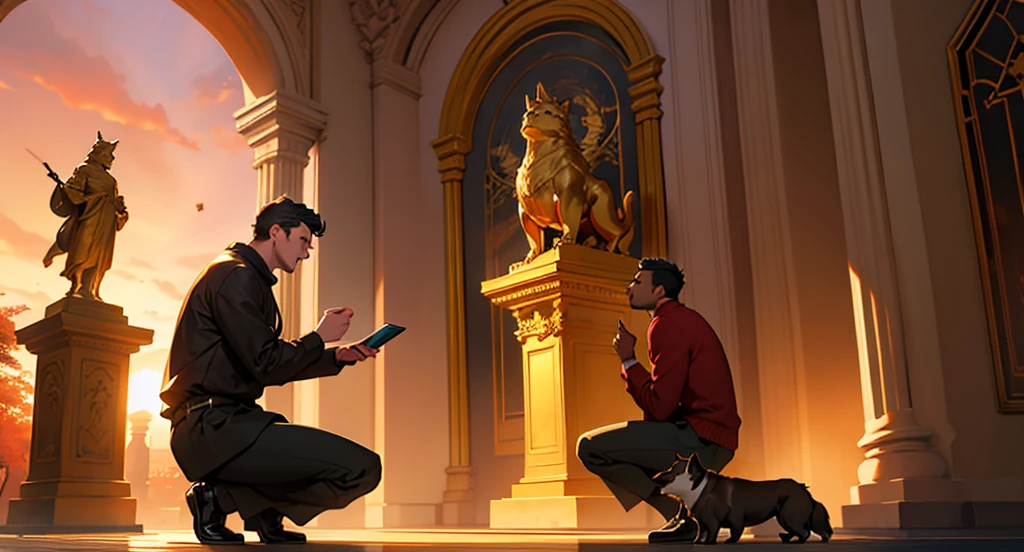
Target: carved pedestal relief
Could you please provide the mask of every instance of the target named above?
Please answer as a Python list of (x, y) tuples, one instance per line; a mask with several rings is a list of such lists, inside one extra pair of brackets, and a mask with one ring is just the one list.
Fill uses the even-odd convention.
[(39, 398), (34, 410), (34, 445), (33, 456), (38, 463), (48, 463), (56, 461), (60, 453), (60, 426), (62, 414), (64, 375), (64, 369), (60, 361), (54, 361), (42, 367), (37, 378), (38, 389), (37, 394)]
[(79, 459), (98, 462), (111, 462), (112, 440), (110, 417), (116, 404), (117, 381), (114, 374), (117, 368), (103, 362), (83, 361), (81, 393), (79, 402), (78, 421), (76, 433), (76, 454)]

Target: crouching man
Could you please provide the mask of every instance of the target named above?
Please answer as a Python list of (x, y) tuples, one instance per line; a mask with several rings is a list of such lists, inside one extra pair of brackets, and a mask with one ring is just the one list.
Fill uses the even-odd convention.
[(648, 358), (651, 364), (650, 372), (634, 357), (635, 338), (620, 320), (613, 345), (622, 362), (621, 376), (626, 382), (626, 389), (643, 412), (643, 421), (631, 421), (595, 429), (582, 435), (577, 444), (577, 455), (587, 469), (600, 477), (627, 511), (643, 500), (655, 508), (667, 521), (662, 528), (649, 534), (649, 542), (692, 542), (698, 537), (698, 527), (678, 498), (664, 493), (651, 477), (671, 467), (679, 454), (686, 457), (696, 453), (704, 466), (719, 472), (732, 459), (738, 444), (738, 432), (740, 425), (731, 373), (723, 348), (715, 332), (702, 316), (677, 300), (685, 281), (682, 272), (669, 260), (647, 258), (639, 262), (639, 269), (627, 291), (632, 309), (652, 311), (653, 318), (648, 330)]
[(347, 332), (353, 312), (347, 308), (328, 309), (315, 330), (294, 341), (281, 340), (282, 318), (272, 291), (276, 268), (291, 274), (301, 260), (308, 258), (313, 238), (322, 236), (326, 227), (318, 213), (284, 196), (264, 206), (256, 217), (253, 239), (247, 244), (234, 243), (207, 266), (190, 289), (177, 320), (160, 397), (167, 406), (160, 414), (172, 421), (171, 449), (186, 478), (194, 483), (184, 497), (193, 516), (193, 530), (203, 544), (235, 544), (243, 542), (243, 536), (225, 527), (226, 515), (237, 511), (243, 517), (245, 529), (256, 532), (263, 543), (304, 543), (305, 534), (283, 530), (284, 516), (300, 527), (325, 510), (342, 508), (377, 487), (381, 477), (381, 463), (378, 454), (346, 438), (318, 429), (290, 424), (281, 414), (265, 411), (256, 402), (267, 386), (336, 375), (344, 368), (376, 355), (377, 351), (361, 345), (325, 348), (325, 344), (339, 341)]

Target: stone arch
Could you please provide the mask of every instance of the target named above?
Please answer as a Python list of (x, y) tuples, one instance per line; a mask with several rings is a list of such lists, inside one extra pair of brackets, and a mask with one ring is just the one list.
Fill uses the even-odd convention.
[(412, 0), (389, 34), (388, 40), (383, 52), (383, 57), (394, 63), (405, 67), (418, 74), (426, 50), (446, 17), (459, 0)]

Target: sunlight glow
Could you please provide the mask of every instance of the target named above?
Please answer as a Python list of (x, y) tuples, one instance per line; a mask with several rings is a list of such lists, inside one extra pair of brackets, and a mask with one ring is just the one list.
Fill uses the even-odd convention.
[[(848, 265), (851, 284), (852, 299), (855, 318), (855, 328), (857, 339), (862, 390), (872, 389), (871, 380), (871, 361), (869, 353), (867, 338), (867, 332), (863, 300), (863, 292), (860, 277), (852, 266)], [(865, 420), (874, 420), (879, 414), (876, 410), (873, 397), (867, 393), (863, 393), (863, 404)]]
[(159, 395), (162, 382), (162, 374), (154, 370), (144, 369), (130, 375), (128, 383), (128, 414), (140, 410), (145, 410), (151, 413), (154, 419), (158, 417), (162, 405)]

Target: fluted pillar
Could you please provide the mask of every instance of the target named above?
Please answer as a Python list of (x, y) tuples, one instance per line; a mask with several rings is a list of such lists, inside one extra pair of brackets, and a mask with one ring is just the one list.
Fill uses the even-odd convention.
[(466, 350), (463, 259), (455, 252), (460, 252), (463, 238), (462, 201), (462, 185), (466, 164), (465, 158), (469, 150), (469, 141), (461, 136), (454, 136), (448, 139), (440, 139), (431, 144), (438, 158), (444, 197), (444, 217), (446, 248), (445, 269), (448, 303), (446, 308), (449, 332), (447, 338), (449, 377), (449, 464), (446, 470), (446, 486), (443, 497), (443, 522), (447, 525), (464, 525), (474, 523), (472, 470), (469, 452), (469, 415)]
[[(829, 509), (834, 524), (841, 525), (840, 507), (847, 502), (857, 466), (863, 459), (851, 445), (863, 433), (857, 350), (851, 305), (841, 201), (832, 138), (818, 18), (813, 0), (778, 2), (767, 0), (732, 0), (729, 5), (736, 78), (737, 116), (746, 199), (757, 350), (765, 478), (794, 478), (812, 487), (815, 498)], [(754, 532), (775, 530), (764, 524)], [(749, 454), (742, 443), (737, 456)]]
[(899, 290), (884, 173), (882, 166), (860, 6), (858, 0), (817, 0), (837, 158), (861, 376), (865, 433), (858, 445), (866, 455), (858, 470), (859, 485), (851, 488), (851, 504), (843, 507), (844, 528), (869, 528), (957, 527), (961, 525), (962, 482), (949, 479), (949, 470), (944, 456), (929, 444), (934, 432), (915, 417), (908, 373)]
[[(237, 130), (246, 138), (255, 155), (253, 166), (258, 172), (257, 208), (284, 194), (296, 201), (313, 205), (314, 198), (303, 198), (303, 175), (310, 158), (308, 153), (326, 127), (327, 115), (322, 106), (314, 100), (278, 91), (258, 99), (235, 113)], [(297, 338), (301, 334), (302, 310), (301, 280), (302, 268), (301, 262), (293, 274), (278, 273), (279, 281), (274, 290), (283, 318), (283, 337), (287, 339)], [(272, 388), (267, 390), (267, 405), (290, 418), (294, 412), (294, 400), (291, 388)]]

